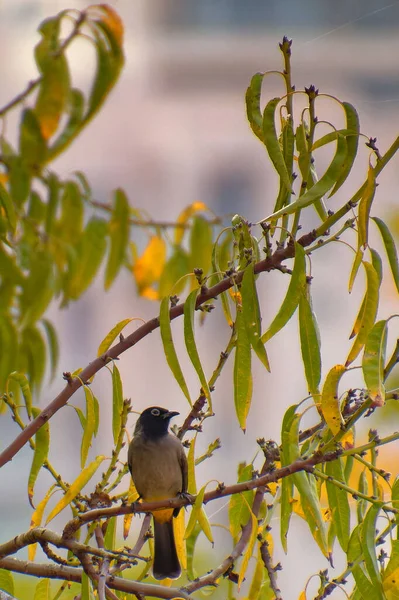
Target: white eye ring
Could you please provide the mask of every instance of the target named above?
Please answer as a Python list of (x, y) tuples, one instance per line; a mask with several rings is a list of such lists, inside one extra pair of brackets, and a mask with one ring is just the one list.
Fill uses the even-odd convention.
[(151, 414), (154, 416), (159, 416), (160, 414), (160, 413), (159, 409), (155, 408), (151, 410)]

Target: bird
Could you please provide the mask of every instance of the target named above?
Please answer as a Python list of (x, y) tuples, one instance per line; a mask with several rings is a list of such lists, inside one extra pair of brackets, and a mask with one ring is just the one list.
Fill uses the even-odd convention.
[[(183, 445), (178, 437), (168, 431), (170, 420), (180, 413), (160, 407), (154, 406), (144, 410), (139, 417), (136, 424), (133, 437), (128, 450), (128, 466), (139, 497), (146, 502), (159, 501), (175, 497), (179, 495), (187, 495), (188, 473), (187, 460)], [(153, 572), (154, 578), (161, 580), (166, 578), (177, 579), (181, 573), (181, 569), (176, 549), (173, 527), (173, 518), (178, 515), (180, 508), (167, 508), (153, 512), (154, 532), (154, 553)]]

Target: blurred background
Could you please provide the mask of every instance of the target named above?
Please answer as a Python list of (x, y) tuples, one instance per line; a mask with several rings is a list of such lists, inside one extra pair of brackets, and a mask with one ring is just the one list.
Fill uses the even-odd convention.
[[(293, 81), (298, 90), (313, 83), (322, 92), (352, 103), (359, 111), (362, 133), (376, 138), (382, 154), (398, 134), (399, 84), (399, 1), (369, 0), (109, 0), (125, 22), (126, 64), (119, 82), (103, 109), (77, 140), (52, 166), (64, 179), (79, 169), (87, 175), (97, 201), (109, 202), (114, 188), (123, 186), (133, 207), (144, 209), (155, 219), (174, 221), (185, 206), (200, 199), (216, 213), (227, 216), (238, 213), (253, 222), (271, 213), (277, 191), (277, 179), (263, 147), (251, 132), (246, 120), (244, 95), (253, 73), (283, 68), (278, 44), (284, 35), (293, 39), (292, 56)], [(229, 484), (235, 480), (238, 461), (252, 461), (257, 451), (256, 437), (280, 440), (280, 422), (286, 409), (307, 395), (297, 338), (297, 317), (267, 347), (273, 372), (268, 375), (260, 364), (254, 367), (254, 396), (246, 436), (239, 430), (232, 406), (231, 365), (227, 366), (214, 392), (215, 419), (209, 419), (197, 443), (199, 453), (216, 437), (221, 437), (222, 449), (198, 468), (198, 485), (214, 478)], [(85, 366), (95, 355), (100, 341), (119, 320), (130, 317), (151, 318), (158, 312), (158, 305), (137, 297), (132, 276), (125, 271), (107, 295), (100, 280), (80, 301), (61, 311), (54, 305), (49, 314), (60, 330), (61, 356), (58, 378), (43, 390), (38, 404), (43, 407), (63, 388), (62, 373)], [(316, 252), (312, 261), (314, 305), (321, 332), (324, 375), (335, 364), (344, 362), (349, 348), (348, 338), (365, 286), (360, 276), (351, 297), (347, 294), (347, 283), (352, 260), (349, 249), (338, 243), (333, 251)], [(18, 94), (37, 73), (33, 56), (39, 22), (65, 8), (86, 8), (86, 2), (73, 0), (0, 0), (1, 106)], [(123, 375), (125, 397), (131, 397), (135, 411), (157, 403), (187, 413), (187, 405), (166, 365), (157, 331), (121, 357), (118, 365)], [(293, 522), (287, 558), (276, 543), (275, 560), (284, 564), (279, 579), (284, 598), (297, 597), (311, 574), (329, 566), (298, 517)], [(0, 534), (0, 543), (28, 528), (31, 514), (26, 499), (26, 482), (31, 460), (31, 451), (27, 446), (0, 473), (1, 508), (8, 513)], [(75, 437), (78, 425), (76, 414), (66, 406), (51, 420), (52, 459), (66, 479), (73, 480), (79, 474), (79, 443)], [(209, 376), (229, 338), (229, 332), (218, 309), (199, 332), (199, 346), (206, 371)], [(399, 182), (398, 161), (396, 157), (381, 176), (374, 209), (398, 234), (397, 193)], [(111, 380), (108, 373), (100, 373), (92, 386), (101, 403), (102, 427), (91, 453), (110, 455), (112, 444), (110, 421)], [(288, 281), (279, 272), (264, 276), (260, 288), (264, 325), (275, 315)], [(83, 40), (70, 48), (74, 82), (84, 87), (91, 79), (95, 59), (91, 46)], [(355, 172), (327, 208), (339, 207), (354, 193), (367, 174), (369, 151), (362, 145)], [(380, 318), (385, 318), (397, 309), (397, 297), (387, 269)], [(199, 385), (185, 357), (181, 323), (174, 323), (174, 334), (194, 398)], [(342, 126), (343, 115), (331, 99), (319, 100), (320, 117)], [(281, 79), (269, 76), (264, 85), (264, 98), (285, 94)], [(212, 522), (226, 522), (226, 502), (209, 504), (207, 511)], [(1, 447), (9, 443), (17, 432), (3, 416), (0, 423)], [(391, 410), (389, 406), (370, 419), (369, 426), (382, 427)], [(214, 556), (223, 556), (227, 537), (217, 534)], [(18, 109), (7, 122), (7, 135), (12, 139), (18, 120)], [(361, 375), (355, 371), (344, 381), (347, 386), (362, 385)], [(390, 456), (383, 455), (386, 468), (395, 470), (396, 459), (390, 446)], [(36, 492), (37, 500), (50, 484), (44, 473)], [(133, 232), (138, 245), (145, 243), (145, 233)], [(332, 577), (337, 576), (344, 565), (338, 558)], [(203, 568), (210, 568), (214, 557), (205, 544), (209, 556)], [(81, 404), (84, 394), (79, 394), (71, 402)], [(278, 514), (272, 524), (278, 537)], [(309, 229), (315, 222), (313, 214), (308, 215)], [(341, 591), (331, 597), (344, 597)]]

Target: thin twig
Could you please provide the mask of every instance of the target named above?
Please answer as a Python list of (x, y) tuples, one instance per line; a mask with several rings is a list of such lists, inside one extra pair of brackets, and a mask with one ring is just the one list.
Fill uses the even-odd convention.
[(275, 600), (283, 600), (281, 593), (281, 591), (278, 586), (276, 574), (276, 570), (272, 563), (272, 558), (270, 554), (268, 546), (268, 542), (264, 540), (260, 546), (260, 551), (263, 562), (268, 573), (270, 585), (273, 591), (275, 596)]

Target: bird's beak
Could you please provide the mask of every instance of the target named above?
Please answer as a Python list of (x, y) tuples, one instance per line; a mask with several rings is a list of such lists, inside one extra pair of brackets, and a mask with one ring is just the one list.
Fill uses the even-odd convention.
[(164, 419), (170, 419), (175, 416), (179, 415), (180, 413), (176, 411), (168, 411), (162, 415)]

